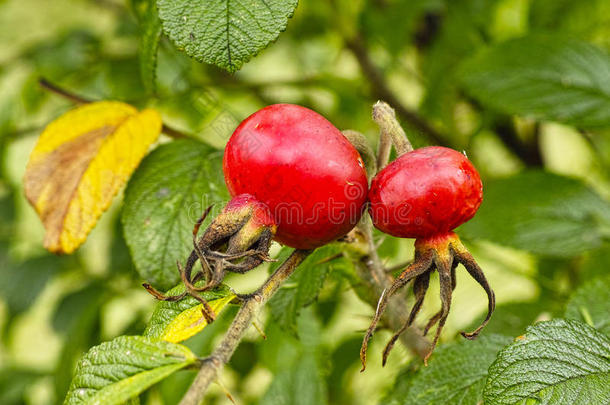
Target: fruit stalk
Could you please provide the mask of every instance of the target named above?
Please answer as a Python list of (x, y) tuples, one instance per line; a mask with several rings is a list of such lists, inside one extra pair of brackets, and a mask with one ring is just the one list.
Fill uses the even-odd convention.
[(383, 168), (388, 162), (390, 154), (391, 144), (393, 144), (396, 150), (398, 157), (413, 150), (413, 146), (408, 139), (405, 132), (396, 118), (395, 111), (385, 101), (379, 101), (373, 106), (372, 117), (380, 129), (380, 140), (377, 165), (379, 169)]
[(209, 385), (215, 380), (222, 369), (229, 360), (254, 319), (260, 312), (266, 303), (286, 280), (292, 275), (295, 270), (307, 257), (313, 251), (297, 249), (286, 260), (266, 281), (258, 290), (246, 298), (240, 309), (222, 340), (210, 356), (202, 360), (200, 369), (192, 384), (178, 405), (199, 405), (202, 401)]

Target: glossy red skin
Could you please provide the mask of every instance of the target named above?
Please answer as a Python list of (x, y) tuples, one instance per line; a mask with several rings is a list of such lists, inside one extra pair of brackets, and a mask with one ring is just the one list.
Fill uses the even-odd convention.
[(323, 245), (344, 235), (356, 225), (362, 214), (367, 195), (368, 185), (364, 165), (357, 151), (336, 127), (316, 112), (301, 106), (286, 104), (277, 104), (261, 109), (243, 121), (233, 134), (226, 146), (223, 164), (226, 184), (232, 196), (248, 193), (267, 205), (278, 226), (275, 239), (281, 243), (295, 248), (310, 249)]
[(415, 150), (401, 156), (387, 166), (373, 179), (369, 193), (370, 206), (369, 211), (375, 226), (382, 231), (394, 236), (408, 238), (426, 238), (447, 233), (473, 217), (482, 202), (482, 182), (476, 169), (464, 155), (452, 149), (436, 146), (432, 146)]

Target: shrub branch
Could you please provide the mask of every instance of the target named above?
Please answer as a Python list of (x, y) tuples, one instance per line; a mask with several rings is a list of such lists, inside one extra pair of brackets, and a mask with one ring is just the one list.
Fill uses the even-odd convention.
[(224, 337), (213, 353), (201, 362), (201, 367), (195, 379), (182, 399), (179, 405), (196, 405), (200, 404), (210, 383), (214, 381), (224, 366), (229, 360), (254, 319), (258, 315), (265, 304), (275, 293), (279, 288), (293, 273), (296, 269), (312, 251), (308, 250), (295, 250), (288, 258), (266, 281), (256, 292), (246, 298)]

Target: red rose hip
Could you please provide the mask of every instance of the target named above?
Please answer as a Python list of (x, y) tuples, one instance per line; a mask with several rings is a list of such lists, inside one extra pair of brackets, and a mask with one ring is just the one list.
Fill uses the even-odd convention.
[(261, 109), (243, 121), (235, 131), (226, 146), (223, 164), (226, 184), (232, 196), (248, 193), (267, 206), (277, 225), (276, 240), (288, 246), (303, 249), (311, 249), (323, 245), (344, 235), (352, 229), (361, 217), (368, 187), (364, 165), (358, 153), (341, 132), (322, 116), (311, 110), (297, 105), (277, 104)]
[(438, 325), (431, 349), (425, 357), (425, 363), (434, 349), (447, 318), (450, 309), (452, 292), (456, 285), (456, 266), (461, 263), (473, 278), (483, 287), (488, 297), (488, 311), (486, 319), (474, 332), (461, 334), (470, 339), (474, 339), (489, 320), (495, 306), (495, 297), (481, 269), (457, 236), (452, 230), (473, 217), (482, 202), (482, 182), (476, 169), (464, 155), (450, 148), (431, 146), (404, 153), (378, 173), (372, 181), (369, 196), (370, 203), (369, 210), (374, 226), (384, 232), (397, 237), (415, 238), (415, 260), (394, 281), (390, 288), (381, 295), (374, 319), (364, 338), (360, 355), (365, 370), (367, 345), (390, 298), (396, 291), (413, 279), (415, 303), (405, 324), (389, 341), (383, 353), (383, 365), (399, 336), (412, 324), (423, 303), (431, 273), (435, 270), (439, 273), (441, 310), (432, 317), (424, 328), (424, 335), (438, 322)]
[(415, 150), (402, 155), (379, 172), (372, 182), (369, 194), (370, 205), (369, 212), (375, 226), (382, 231), (396, 237), (413, 238), (425, 238), (450, 231), (473, 217), (482, 202), (482, 183), (478, 173), (470, 161), (461, 153), (445, 147), (432, 146)]

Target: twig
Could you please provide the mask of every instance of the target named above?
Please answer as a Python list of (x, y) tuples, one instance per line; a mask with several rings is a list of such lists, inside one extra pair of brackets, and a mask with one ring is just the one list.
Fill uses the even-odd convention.
[[(73, 102), (77, 104), (85, 104), (90, 103), (95, 101), (69, 91), (60, 87), (44, 78), (39, 78), (39, 85), (43, 88), (47, 90)], [(182, 132), (163, 123), (162, 128), (162, 132), (167, 135), (173, 138), (177, 139), (188, 138), (192, 138), (192, 136)]]
[(434, 143), (440, 145), (448, 146), (447, 138), (429, 124), (427, 120), (414, 111), (404, 106), (387, 85), (381, 73), (375, 65), (363, 44), (362, 38), (358, 34), (355, 38), (344, 38), (345, 45), (355, 56), (360, 66), (363, 73), (371, 83), (372, 91), (377, 98), (382, 99), (394, 107), (399, 115), (414, 128), (427, 136)]
[(203, 398), (208, 387), (229, 360), (253, 320), (267, 302), (282, 284), (304, 260), (312, 251), (308, 250), (295, 250), (287, 260), (276, 270), (258, 290), (245, 300), (243, 304), (226, 333), (223, 339), (210, 356), (203, 360), (202, 365), (195, 379), (182, 399), (179, 405), (199, 405)]

